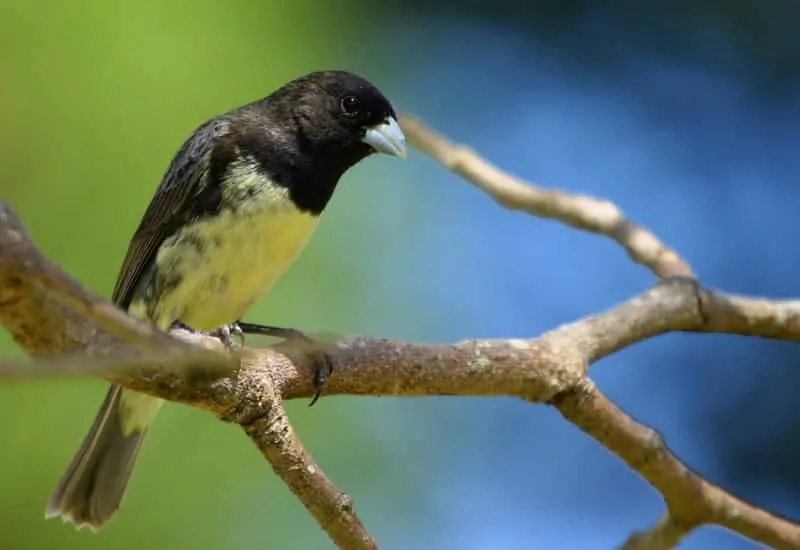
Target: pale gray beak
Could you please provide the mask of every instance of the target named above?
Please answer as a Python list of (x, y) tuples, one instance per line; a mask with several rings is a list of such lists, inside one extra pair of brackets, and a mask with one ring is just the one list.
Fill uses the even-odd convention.
[(382, 123), (368, 128), (362, 141), (370, 146), (377, 152), (391, 155), (406, 159), (405, 137), (395, 118), (389, 117)]

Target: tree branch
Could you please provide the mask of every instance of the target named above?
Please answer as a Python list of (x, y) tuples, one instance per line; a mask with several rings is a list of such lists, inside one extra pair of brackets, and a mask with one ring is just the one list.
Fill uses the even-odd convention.
[(304, 447), (290, 424), (279, 397), (271, 384), (265, 384), (261, 391), (256, 390), (262, 397), (264, 403), (269, 404), (268, 409), (254, 418), (239, 417), (234, 420), (240, 424), (250, 438), (275, 471), (316, 520), (341, 547), (378, 549), (378, 543), (369, 534), (355, 513), (352, 498), (337, 488), (325, 475)]
[(629, 538), (622, 546), (619, 550), (668, 550), (677, 546), (683, 538), (687, 535), (688, 531), (685, 527), (677, 525), (671, 515), (667, 514), (661, 518), (657, 524), (648, 531), (634, 533)]
[[(411, 143), (492, 195), (502, 204), (613, 238), (637, 261), (666, 279), (622, 304), (531, 339), (471, 340), (449, 344), (427, 345), (356, 336), (338, 342), (332, 352), (338, 368), (326, 385), (326, 394), (417, 396), (424, 395), (503, 395), (555, 406), (562, 415), (626, 462), (664, 497), (668, 513), (649, 531), (632, 535), (623, 548), (671, 548), (698, 526), (714, 523), (775, 548), (800, 548), (800, 526), (748, 504), (701, 478), (671, 453), (657, 432), (636, 422), (601, 393), (587, 376), (590, 365), (635, 343), (670, 331), (723, 332), (788, 340), (800, 339), (800, 302), (782, 302), (731, 295), (706, 289), (694, 280), (689, 265), (646, 230), (624, 218), (618, 209), (606, 201), (535, 188), (500, 171), (468, 150), (451, 144), (417, 121), (404, 116), (402, 124)], [(239, 424), (278, 474), (339, 548), (363, 549), (379, 547), (355, 514), (352, 499), (333, 485), (302, 445), (288, 421), (281, 402), (313, 395), (311, 359), (301, 350), (246, 349), (231, 358), (215, 338), (178, 330), (167, 336), (134, 319), (75, 282), (37, 251), (18, 218), (0, 201), (0, 322), (27, 353), (41, 360), (34, 363), (0, 362), (0, 374), (16, 377), (59, 369), (97, 374), (129, 388), (210, 411), (223, 421)]]
[(559, 190), (544, 189), (519, 179), (501, 170), (465, 146), (454, 144), (410, 115), (403, 115), (401, 124), (409, 142), (416, 148), (488, 194), (501, 205), (512, 210), (519, 210), (544, 218), (554, 219), (575, 228), (607, 236), (618, 242), (635, 262), (647, 267), (660, 277), (691, 276), (692, 271), (688, 264), (673, 250), (661, 243), (649, 230), (628, 220), (617, 206), (610, 202), (585, 195), (572, 195)]

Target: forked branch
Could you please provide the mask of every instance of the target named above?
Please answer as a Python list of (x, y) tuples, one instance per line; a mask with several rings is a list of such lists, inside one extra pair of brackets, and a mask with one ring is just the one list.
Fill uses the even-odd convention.
[[(777, 549), (800, 549), (800, 526), (740, 500), (702, 478), (673, 455), (657, 432), (636, 422), (595, 387), (588, 375), (591, 364), (637, 342), (671, 331), (722, 332), (787, 340), (800, 339), (800, 302), (785, 302), (735, 296), (703, 288), (694, 278), (690, 266), (646, 229), (629, 221), (611, 202), (539, 188), (508, 175), (464, 147), (454, 145), (413, 118), (403, 117), (401, 124), (413, 145), (494, 197), (500, 204), (610, 237), (623, 246), (633, 259), (665, 279), (620, 305), (530, 339), (472, 340), (436, 346), (357, 336), (337, 342), (334, 353), (337, 369), (326, 385), (325, 394), (416, 396), (425, 395), (503, 395), (554, 406), (566, 418), (622, 459), (661, 494), (668, 510), (651, 530), (631, 535), (624, 549), (670, 549), (699, 525), (717, 524)], [(333, 485), (301, 444), (284, 413), (283, 400), (312, 396), (312, 363), (303, 353), (247, 348), (236, 358), (226, 354), (217, 339), (179, 331), (164, 336), (77, 284), (37, 251), (19, 220), (0, 201), (0, 322), (37, 363), (0, 362), (0, 375), (15, 377), (63, 371), (99, 375), (133, 389), (207, 410), (223, 420), (239, 424), (267, 460), (337, 546), (351, 550), (379, 547), (356, 515), (352, 499)]]

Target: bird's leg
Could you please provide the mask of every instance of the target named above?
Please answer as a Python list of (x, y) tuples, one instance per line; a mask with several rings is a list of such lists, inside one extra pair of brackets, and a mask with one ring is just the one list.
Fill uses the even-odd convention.
[(235, 323), (244, 334), (252, 334), (269, 336), (283, 339), (288, 342), (303, 342), (311, 351), (314, 363), (314, 386), (315, 392), (309, 406), (313, 406), (319, 398), (326, 380), (334, 371), (334, 363), (330, 354), (322, 350), (315, 340), (299, 330), (290, 328), (263, 325), (243, 322)]

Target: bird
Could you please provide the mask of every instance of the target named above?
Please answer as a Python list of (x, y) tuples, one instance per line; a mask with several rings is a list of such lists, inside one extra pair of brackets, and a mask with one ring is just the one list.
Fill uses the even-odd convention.
[[(405, 138), (391, 103), (377, 87), (359, 75), (339, 69), (312, 72), (288, 82), (265, 97), (211, 118), (197, 127), (174, 155), (130, 242), (111, 297), (117, 306), (167, 332), (176, 326), (218, 334), (230, 345), (233, 335), (241, 335), (244, 315), (283, 275), (309, 241), (342, 176), (352, 167), (374, 153), (406, 158)], [(125, 497), (135, 463), (144, 438), (162, 404), (163, 400), (111, 384), (91, 427), (49, 499), (45, 514), (96, 532), (116, 515)], [(264, 333), (303, 335), (297, 330), (264, 326)], [(314, 378), (318, 396), (327, 373), (320, 366)], [(258, 333), (258, 324), (247, 327)]]

